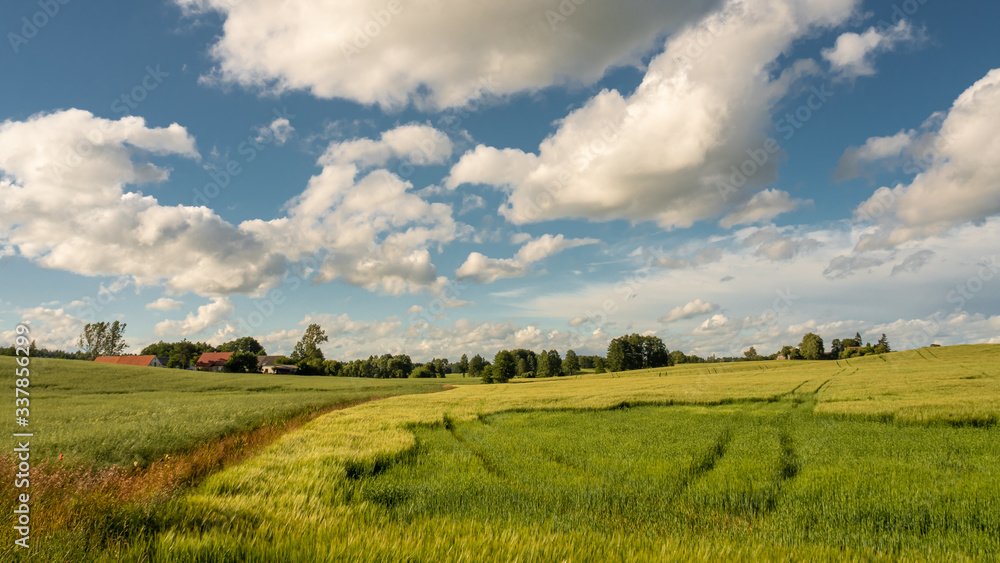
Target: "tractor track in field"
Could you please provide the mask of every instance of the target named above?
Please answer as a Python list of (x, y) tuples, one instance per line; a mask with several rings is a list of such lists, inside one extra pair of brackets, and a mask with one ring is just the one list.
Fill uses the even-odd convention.
[(464, 447), (478, 459), (486, 470), (491, 474), (504, 479), (508, 478), (507, 474), (499, 464), (486, 452), (469, 441), (457, 428), (455, 422), (450, 416), (444, 415), (443, 420), (444, 426), (456, 441)]

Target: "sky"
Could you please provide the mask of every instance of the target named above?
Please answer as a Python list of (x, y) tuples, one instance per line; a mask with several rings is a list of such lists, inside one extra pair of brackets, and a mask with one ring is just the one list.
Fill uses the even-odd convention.
[(813, 331), (829, 341), (859, 333), (873, 343), (885, 332), (895, 349), (1000, 341), (1000, 47), (994, 29), (1000, 5), (982, 2), (819, 0), (512, 0), (490, 3), (461, 0), (155, 0), (151, 2), (36, 0), (3, 2), (0, 103), (0, 341), (12, 341), (16, 324), (28, 321), (39, 346), (72, 350), (87, 322), (121, 320), (132, 353), (157, 340), (225, 341), (252, 335), (271, 353), (289, 353), (310, 323), (327, 331), (326, 358), (348, 360), (386, 353), (407, 353), (417, 361), (519, 348), (603, 355), (611, 338), (630, 333), (657, 335), (671, 351), (736, 357), (751, 346), (769, 354)]

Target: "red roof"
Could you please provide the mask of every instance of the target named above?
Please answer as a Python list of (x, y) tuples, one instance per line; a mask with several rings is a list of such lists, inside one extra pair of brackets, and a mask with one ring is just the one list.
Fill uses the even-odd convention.
[(95, 362), (112, 364), (148, 367), (156, 357), (155, 355), (149, 355), (147, 356), (118, 356), (98, 357), (94, 360)]
[(212, 353), (203, 353), (195, 365), (197, 367), (212, 367), (223, 366), (229, 359), (232, 353), (230, 352), (223, 352), (221, 353), (216, 352)]

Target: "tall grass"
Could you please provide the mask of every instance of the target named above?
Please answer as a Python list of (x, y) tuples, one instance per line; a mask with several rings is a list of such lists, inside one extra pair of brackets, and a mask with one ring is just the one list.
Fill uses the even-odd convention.
[(843, 362), (791, 362), (702, 366), (457, 389), (433, 395), (399, 397), (329, 414), (284, 437), (254, 459), (217, 474), (157, 514), (158, 531), (108, 554), (135, 560), (582, 560), (759, 560), (992, 559), (1000, 549), (999, 431), (988, 420), (996, 414), (997, 346), (938, 349), (932, 359), (914, 352)]
[[(31, 451), (32, 543), (38, 547), (34, 553), (41, 559), (76, 560), (151, 530), (154, 515), (174, 495), (227, 465), (249, 457), (279, 437), (325, 412), (384, 396), (441, 390), (442, 380), (398, 380), (386, 381), (194, 372), (56, 360), (34, 359), (31, 364), (30, 411)], [(26, 490), (14, 488), (14, 458), (0, 453), (0, 465), (11, 478), (0, 480), (0, 539), (3, 558), (16, 554), (11, 520), (17, 495)], [(11, 392), (3, 394), (8, 413), (13, 413), (13, 358), (0, 357), (0, 373)]]

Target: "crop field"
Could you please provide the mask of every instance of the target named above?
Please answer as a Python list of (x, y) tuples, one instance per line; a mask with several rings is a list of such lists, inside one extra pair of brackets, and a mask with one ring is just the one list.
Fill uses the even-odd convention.
[(151, 506), (139, 504), (86, 534), (40, 537), (33, 550), (40, 560), (95, 558), (141, 561), (268, 561), (411, 560), (415, 561), (796, 560), (996, 560), (1000, 543), (1000, 346), (982, 345), (918, 350), (840, 361), (701, 364), (642, 371), (458, 387), (439, 393), (404, 395), (330, 412), (277, 439), (261, 452)]
[[(31, 452), (41, 460), (51, 461), (63, 454), (65, 465), (145, 465), (168, 454), (180, 452), (214, 438), (262, 425), (280, 422), (298, 415), (340, 405), (346, 405), (372, 398), (405, 393), (438, 391), (446, 384), (462, 384), (462, 378), (413, 380), (385, 380), (216, 373), (109, 365), (67, 360), (33, 359), (31, 363), (32, 425), (38, 439)], [(15, 364), (14, 358), (0, 356), (0, 373), (13, 377)], [(14, 412), (14, 393), (4, 393), (5, 412)]]

